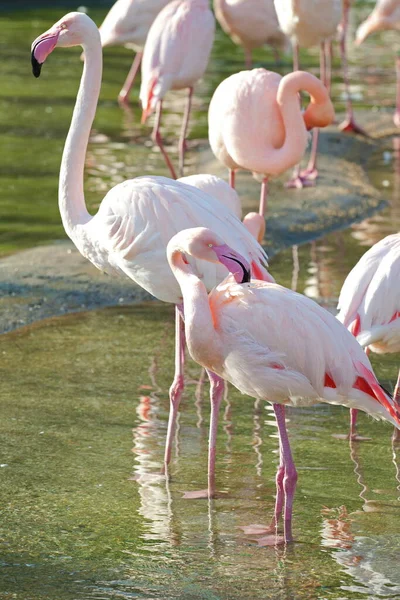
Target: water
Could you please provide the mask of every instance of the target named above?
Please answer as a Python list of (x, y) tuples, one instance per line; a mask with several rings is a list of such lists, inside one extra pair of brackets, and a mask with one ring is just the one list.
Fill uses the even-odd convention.
[[(205, 487), (209, 413), (207, 384), (199, 385), (201, 370), (191, 362), (186, 369), (188, 382), (182, 405), (169, 482), (160, 476), (168, 410), (168, 393), (173, 365), (172, 307), (152, 303), (97, 311), (44, 321), (0, 337), (0, 437), (1, 520), (0, 531), (0, 597), (6, 599), (149, 598), (197, 600), (310, 599), (355, 599), (400, 598), (398, 563), (400, 544), (400, 494), (399, 453), (390, 443), (391, 427), (360, 415), (359, 428), (372, 441), (350, 445), (332, 437), (348, 430), (348, 410), (326, 405), (288, 412), (288, 428), (299, 476), (294, 513), (295, 544), (285, 548), (258, 548), (257, 537), (244, 535), (238, 527), (252, 523), (267, 523), (273, 509), (278, 440), (271, 409), (230, 389), (222, 409), (218, 441), (217, 486), (222, 496), (213, 502), (183, 500), (183, 492)], [(2, 65), (0, 96), (1, 155), (0, 219), (0, 254), (63, 237), (56, 200), (59, 160), (81, 69), (77, 50), (56, 52), (45, 65), (41, 81), (30, 77), (29, 42), (64, 13), (53, 8), (0, 13)], [(343, 279), (368, 246), (400, 227), (399, 171), (393, 136), (377, 141), (367, 161), (369, 177), (389, 204), (385, 210), (349, 228), (276, 255), (270, 267), (281, 283), (301, 291), (333, 311)], [(145, 172), (166, 173), (158, 154), (148, 148), (148, 129), (139, 127), (139, 110), (134, 103), (133, 115), (121, 112), (114, 99), (129, 67), (131, 53), (119, 48), (108, 50), (101, 98), (88, 155), (86, 175), (87, 202), (93, 210), (109, 185)], [(211, 92), (220, 79), (242, 67), (242, 52), (219, 34), (209, 75), (197, 92), (188, 159), (189, 172), (206, 142), (206, 107)], [(360, 49), (358, 56), (369, 61), (368, 78), (357, 85), (357, 109), (393, 106), (392, 48), (380, 42), (395, 39), (391, 33), (372, 41), (376, 54)], [(391, 389), (397, 373), (398, 356), (372, 358), (379, 379)], [(179, 95), (167, 103), (166, 136), (172, 142), (181, 107)], [(337, 68), (334, 74), (334, 101), (340, 102), (342, 89)], [(316, 69), (317, 53), (302, 56), (307, 68)], [(259, 50), (255, 60), (273, 66), (273, 57)], [(105, 9), (95, 9), (90, 13), (99, 23)], [(364, 73), (356, 61), (353, 74)], [(384, 69), (375, 66), (378, 54)], [(289, 58), (282, 67), (289, 71)]]

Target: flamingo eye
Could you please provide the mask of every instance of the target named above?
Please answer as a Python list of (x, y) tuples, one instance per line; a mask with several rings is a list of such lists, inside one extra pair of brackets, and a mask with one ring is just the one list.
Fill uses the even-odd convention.
[(208, 243), (208, 247), (212, 248), (213, 246), (214, 245), (210, 243), (209, 245)]

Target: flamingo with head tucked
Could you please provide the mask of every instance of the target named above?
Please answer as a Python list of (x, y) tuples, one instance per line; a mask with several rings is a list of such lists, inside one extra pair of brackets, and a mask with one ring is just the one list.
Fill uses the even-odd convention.
[(157, 143), (163, 155), (172, 177), (176, 179), (175, 170), (162, 142), (160, 127), (163, 98), (169, 90), (188, 89), (187, 102), (179, 142), (179, 176), (183, 176), (186, 138), (192, 100), (193, 86), (203, 75), (206, 70), (214, 38), (215, 20), (209, 5), (209, 0), (173, 0), (158, 15), (150, 29), (146, 42), (142, 62), (142, 79), (140, 94), (143, 110), (142, 122), (145, 122), (151, 113), (156, 110), (155, 122), (152, 135), (153, 141)]
[[(361, 409), (378, 419), (385, 419), (400, 429), (400, 412), (393, 400), (379, 385), (367, 356), (351, 333), (332, 315), (309, 298), (276, 284), (263, 281), (250, 281), (249, 269), (243, 261), (234, 278), (230, 276), (209, 293), (189, 262), (193, 257), (214, 263), (219, 261), (219, 248), (226, 245), (224, 239), (207, 228), (197, 228), (179, 232), (170, 240), (167, 249), (169, 263), (180, 286), (184, 304), (186, 341), (192, 358), (201, 365), (229, 381), (244, 394), (273, 403), (280, 438), (280, 462), (277, 475), (277, 492), (274, 518), (268, 532), (274, 533), (279, 518), (284, 510), (284, 542), (292, 541), (292, 509), (297, 477), (285, 424), (285, 406), (308, 406), (321, 401)], [(216, 430), (210, 433), (216, 438)]]
[[(330, 89), (331, 67), (331, 40), (336, 34), (337, 29), (342, 17), (342, 0), (274, 0), (279, 23), (282, 30), (292, 41), (293, 49), (293, 71), (299, 70), (299, 47), (309, 48), (320, 44), (320, 76), (329, 91)], [(317, 163), (317, 152), (319, 131), (315, 129), (313, 135), (313, 141), (309, 163), (304, 172), (300, 174), (299, 169), (296, 169), (293, 179), (287, 183), (287, 187), (301, 188), (305, 185), (311, 185), (318, 176)]]
[[(387, 236), (370, 248), (361, 258), (346, 278), (341, 291), (338, 305), (339, 313), (337, 317), (353, 334), (361, 345), (367, 352), (371, 351), (379, 354), (400, 352), (400, 233)], [(349, 437), (353, 440), (366, 439), (357, 435), (356, 428), (357, 411), (352, 409), (350, 432)], [(393, 397), (400, 406), (400, 369)]]
[[(102, 69), (102, 51), (99, 31), (91, 19), (83, 13), (68, 13), (32, 43), (32, 61), (34, 76), (39, 77), (42, 64), (56, 47), (83, 46), (85, 57), (83, 73), (70, 127), (62, 156), (59, 183), (59, 207), (65, 230), (80, 252), (98, 268), (108, 273), (130, 278), (158, 299), (176, 304), (176, 341), (175, 376), (170, 391), (170, 411), (165, 456), (165, 464), (170, 461), (175, 422), (183, 389), (184, 335), (182, 321), (182, 298), (180, 289), (168, 265), (165, 248), (173, 235), (182, 229), (202, 224), (216, 229), (262, 276), (270, 277), (263, 266), (266, 256), (262, 248), (232, 212), (206, 193), (192, 186), (163, 177), (141, 177), (126, 181), (112, 188), (101, 202), (98, 212), (93, 216), (88, 213), (85, 203), (83, 182), (86, 150), (100, 92)], [(227, 266), (213, 265), (206, 261), (192, 261), (193, 267), (209, 290), (227, 274)], [(217, 419), (223, 391), (223, 381), (216, 375), (210, 372), (213, 419)], [(222, 263), (240, 268), (238, 255), (222, 247), (220, 251)], [(215, 459), (215, 448), (210, 446), (210, 465)], [(209, 490), (210, 496), (215, 492), (211, 479)]]
[[(217, 88), (211, 100), (209, 108), (209, 141), (214, 155), (230, 170), (230, 182), (233, 188), (236, 169), (248, 169), (262, 182), (259, 213), (263, 219), (266, 208), (268, 181), (270, 177), (278, 176), (301, 160), (307, 147), (309, 129), (313, 127), (324, 127), (334, 120), (334, 110), (326, 87), (315, 77), (308, 72), (297, 71), (283, 77), (276, 73), (260, 68), (234, 74), (223, 81)], [(302, 114), (297, 94), (302, 90), (307, 92), (311, 99), (306, 111)]]
[(100, 33), (102, 46), (123, 45), (134, 50), (136, 54), (131, 68), (119, 94), (118, 98), (121, 103), (127, 103), (132, 88), (142, 59), (143, 51), (148, 32), (155, 18), (160, 11), (170, 0), (117, 0), (108, 13), (105, 18), (99, 29)]

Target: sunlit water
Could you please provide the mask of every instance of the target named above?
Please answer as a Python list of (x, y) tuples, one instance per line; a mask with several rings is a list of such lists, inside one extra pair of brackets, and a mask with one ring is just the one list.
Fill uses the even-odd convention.
[[(391, 447), (391, 427), (360, 415), (359, 428), (372, 441), (350, 445), (332, 437), (348, 430), (348, 410), (326, 405), (288, 412), (288, 427), (299, 476), (294, 513), (295, 544), (285, 548), (258, 548), (256, 536), (244, 536), (239, 526), (267, 522), (273, 511), (278, 440), (271, 408), (229, 389), (222, 409), (218, 441), (217, 486), (222, 496), (212, 502), (183, 500), (184, 491), (205, 488), (209, 413), (207, 384), (201, 384), (201, 370), (188, 362), (186, 391), (182, 405), (169, 482), (160, 476), (168, 412), (168, 392), (173, 366), (173, 326), (171, 306), (149, 304), (128, 308), (117, 308), (47, 321), (0, 337), (0, 480), (1, 514), (0, 597), (24, 599), (117, 598), (206, 600), (400, 598), (400, 450)], [(0, 94), (0, 119), (2, 152), (0, 198), (0, 250), (2, 254), (64, 236), (55, 199), (60, 157), (81, 67), (76, 50), (53, 54), (39, 83), (30, 78), (29, 42), (64, 13), (51, 9), (0, 14), (2, 66)], [(368, 246), (400, 227), (399, 165), (394, 138), (381, 139), (369, 164), (369, 175), (389, 204), (385, 211), (347, 229), (275, 256), (270, 268), (280, 282), (311, 297), (333, 311), (343, 279)], [(137, 104), (132, 115), (121, 111), (114, 100), (130, 63), (131, 53), (120, 48), (108, 50), (101, 98), (87, 161), (87, 200), (92, 209), (112, 183), (144, 173), (166, 173), (158, 153), (150, 150), (146, 128), (140, 128)], [(391, 110), (394, 100), (393, 51), (391, 33), (376, 38), (376, 52), (357, 51), (368, 63), (367, 77), (358, 62), (352, 72), (362, 78), (352, 87), (358, 111), (366, 106)], [(206, 112), (208, 99), (219, 80), (242, 67), (242, 53), (219, 34), (209, 74), (197, 91), (189, 145), (188, 168), (195, 162), (197, 147), (206, 145)], [(396, 376), (399, 356), (372, 358), (378, 377), (391, 389)], [(167, 102), (165, 135), (172, 143), (181, 112), (180, 95)], [(342, 93), (339, 70), (335, 70), (334, 98), (339, 103)], [(255, 59), (273, 68), (272, 55), (259, 51)], [(304, 54), (305, 67), (316, 68), (316, 51), (311, 58)], [(104, 10), (96, 9), (90, 13), (100, 23)], [(291, 68), (287, 57), (283, 70)]]

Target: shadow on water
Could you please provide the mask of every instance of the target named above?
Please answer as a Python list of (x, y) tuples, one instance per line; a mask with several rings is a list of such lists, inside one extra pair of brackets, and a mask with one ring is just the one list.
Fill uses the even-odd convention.
[[(168, 392), (173, 364), (172, 307), (153, 303), (98, 311), (44, 321), (1, 337), (0, 468), (0, 598), (34, 599), (115, 598), (209, 600), (297, 599), (301, 600), (399, 598), (400, 504), (399, 448), (390, 446), (391, 428), (361, 415), (359, 429), (372, 441), (351, 446), (332, 437), (348, 430), (348, 410), (326, 405), (288, 412), (288, 425), (299, 476), (294, 513), (295, 544), (286, 548), (258, 548), (256, 536), (245, 536), (238, 527), (252, 523), (265, 523), (273, 510), (278, 439), (270, 408), (229, 389), (221, 415), (218, 442), (217, 485), (222, 497), (212, 502), (184, 500), (183, 492), (205, 486), (209, 413), (208, 388), (197, 365), (188, 363), (188, 381), (177, 430), (170, 482), (160, 475), (168, 412)], [(1, 48), (7, 51), (7, 76), (1, 75), (0, 120), (2, 139), (0, 253), (63, 236), (55, 199), (60, 155), (75, 93), (81, 65), (72, 51), (45, 65), (49, 75), (38, 89), (20, 76), (21, 69), (30, 77), (25, 47), (42, 21), (44, 29), (61, 15), (53, 1), (49, 10), (0, 12)], [(333, 312), (344, 277), (366, 248), (388, 233), (399, 229), (400, 215), (398, 151), (391, 138), (383, 138), (369, 158), (369, 177), (390, 203), (384, 211), (338, 232), (276, 255), (270, 268), (282, 284), (304, 292)], [(137, 126), (138, 107), (129, 116), (116, 108), (115, 94), (132, 57), (129, 51), (110, 49), (100, 105), (87, 160), (87, 197), (92, 209), (98, 201), (98, 192), (127, 177), (150, 171), (163, 172), (159, 156), (143, 144), (147, 132)], [(224, 75), (242, 67), (242, 54), (220, 35), (214, 52), (210, 78), (199, 87), (191, 138), (206, 139), (205, 107), (212, 89)], [(393, 81), (388, 53), (380, 52), (386, 71), (378, 73), (369, 57), (367, 81), (353, 88), (359, 104), (376, 104), (378, 91), (384, 107), (392, 105), (391, 86), (370, 86), (373, 81)], [(396, 355), (372, 360), (379, 379), (392, 387), (399, 367)], [(180, 113), (171, 99), (167, 104), (166, 135), (171, 137)], [(340, 101), (341, 89), (336, 70), (335, 98)], [(95, 8), (93, 14), (99, 23), (105, 9)], [(315, 69), (316, 52), (305, 66)], [(262, 50), (255, 57), (260, 62), (265, 57)], [(29, 137), (29, 161), (25, 154)]]

